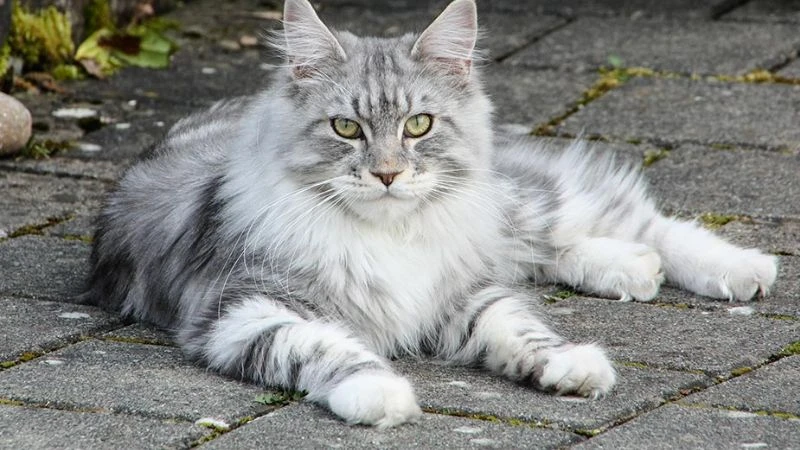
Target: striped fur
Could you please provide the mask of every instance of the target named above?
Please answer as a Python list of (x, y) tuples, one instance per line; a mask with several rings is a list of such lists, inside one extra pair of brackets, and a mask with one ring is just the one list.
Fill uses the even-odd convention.
[[(348, 422), (388, 427), (416, 419), (420, 414), (411, 385), (391, 369), (391, 357), (429, 353), (452, 363), (477, 366), (547, 391), (596, 397), (607, 393), (615, 383), (615, 373), (603, 350), (595, 345), (570, 343), (546, 326), (521, 282), (564, 282), (587, 292), (623, 299), (651, 300), (665, 277), (690, 290), (715, 297), (744, 300), (767, 290), (776, 277), (775, 260), (755, 250), (738, 249), (694, 225), (660, 216), (637, 172), (577, 142), (567, 148), (546, 147), (537, 141), (494, 135), (489, 101), (481, 86), (480, 69), (470, 62), (477, 27), (472, 0), (455, 0), (423, 35), (388, 39), (364, 38), (325, 29), (306, 0), (287, 0), (284, 42), (287, 63), (268, 90), (255, 97), (222, 102), (175, 125), (163, 142), (126, 172), (101, 215), (92, 256), (93, 270), (87, 295), (92, 301), (173, 330), (187, 354), (219, 372), (261, 384), (308, 391), (308, 399), (327, 407)], [(420, 112), (433, 116), (432, 130), (417, 139), (404, 135), (403, 123)], [(339, 136), (330, 126), (335, 117), (358, 122), (363, 135), (352, 140)], [(393, 181), (387, 186), (381, 176), (389, 173)]]

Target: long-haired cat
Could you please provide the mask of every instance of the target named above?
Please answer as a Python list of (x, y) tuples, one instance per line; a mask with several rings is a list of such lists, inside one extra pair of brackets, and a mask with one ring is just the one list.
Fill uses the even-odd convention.
[(391, 39), (365, 38), (327, 29), (306, 0), (285, 0), (284, 31), (276, 41), (286, 60), (268, 90), (254, 97), (227, 101), (177, 123), (160, 145), (126, 172), (101, 215), (92, 257), (93, 270), (87, 296), (96, 303), (176, 331), (176, 338), (189, 356), (222, 373), (266, 385), (306, 391), (308, 399), (326, 407), (347, 422), (389, 427), (413, 420), (421, 414), (410, 382), (394, 372), (389, 359), (402, 355), (429, 354), (455, 364), (472, 365), (549, 392), (597, 397), (610, 392), (616, 372), (598, 345), (569, 343), (539, 320), (535, 299), (520, 285), (529, 280), (564, 283), (588, 293), (625, 300), (653, 300), (664, 278), (694, 293), (740, 301), (766, 292), (776, 278), (776, 259), (753, 249), (739, 249), (692, 223), (663, 217), (648, 197), (636, 169), (615, 166), (611, 157), (590, 151), (578, 142), (560, 151), (495, 135), (491, 104), (484, 91), (474, 55), (477, 25), (473, 0), (454, 0), (422, 34)]

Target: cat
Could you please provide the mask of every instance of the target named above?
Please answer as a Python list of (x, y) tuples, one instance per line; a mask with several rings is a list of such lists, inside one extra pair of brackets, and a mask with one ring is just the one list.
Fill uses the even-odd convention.
[(694, 223), (662, 216), (648, 195), (638, 170), (577, 141), (562, 150), (497, 133), (476, 56), (477, 14), (473, 0), (454, 0), (421, 34), (389, 39), (360, 37), (326, 28), (307, 0), (285, 0), (283, 33), (273, 42), (286, 59), (269, 88), (255, 97), (230, 99), (178, 122), (161, 143), (125, 172), (99, 217), (86, 296), (93, 302), (172, 330), (187, 355), (215, 371), (259, 384), (307, 392), (307, 399), (329, 409), (347, 423), (389, 427), (416, 420), (421, 414), (411, 383), (391, 369), (390, 359), (404, 355), (429, 354), (453, 364), (476, 366), (544, 391), (597, 398), (608, 394), (616, 382), (615, 370), (601, 346), (568, 342), (542, 322), (526, 282), (567, 284), (586, 293), (623, 300), (651, 301), (665, 278), (680, 287), (705, 296), (740, 301), (766, 294), (776, 277), (778, 260), (757, 250), (736, 248)]

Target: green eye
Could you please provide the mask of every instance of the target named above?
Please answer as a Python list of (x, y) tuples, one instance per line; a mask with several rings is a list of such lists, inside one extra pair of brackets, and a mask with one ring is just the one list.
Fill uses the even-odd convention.
[(433, 119), (431, 115), (423, 113), (413, 116), (407, 120), (404, 126), (404, 135), (408, 137), (417, 138), (422, 136), (428, 132), (431, 128)]
[(360, 138), (362, 135), (361, 127), (354, 121), (348, 119), (340, 118), (333, 118), (331, 122), (332, 127), (337, 134), (342, 137), (350, 139)]

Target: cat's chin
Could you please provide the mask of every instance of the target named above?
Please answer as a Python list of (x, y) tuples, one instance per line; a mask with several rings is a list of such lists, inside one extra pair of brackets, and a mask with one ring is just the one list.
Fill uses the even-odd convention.
[(377, 224), (391, 224), (403, 219), (417, 210), (419, 206), (419, 200), (415, 196), (405, 193), (398, 193), (384, 192), (349, 204), (348, 208), (354, 215), (367, 222)]

